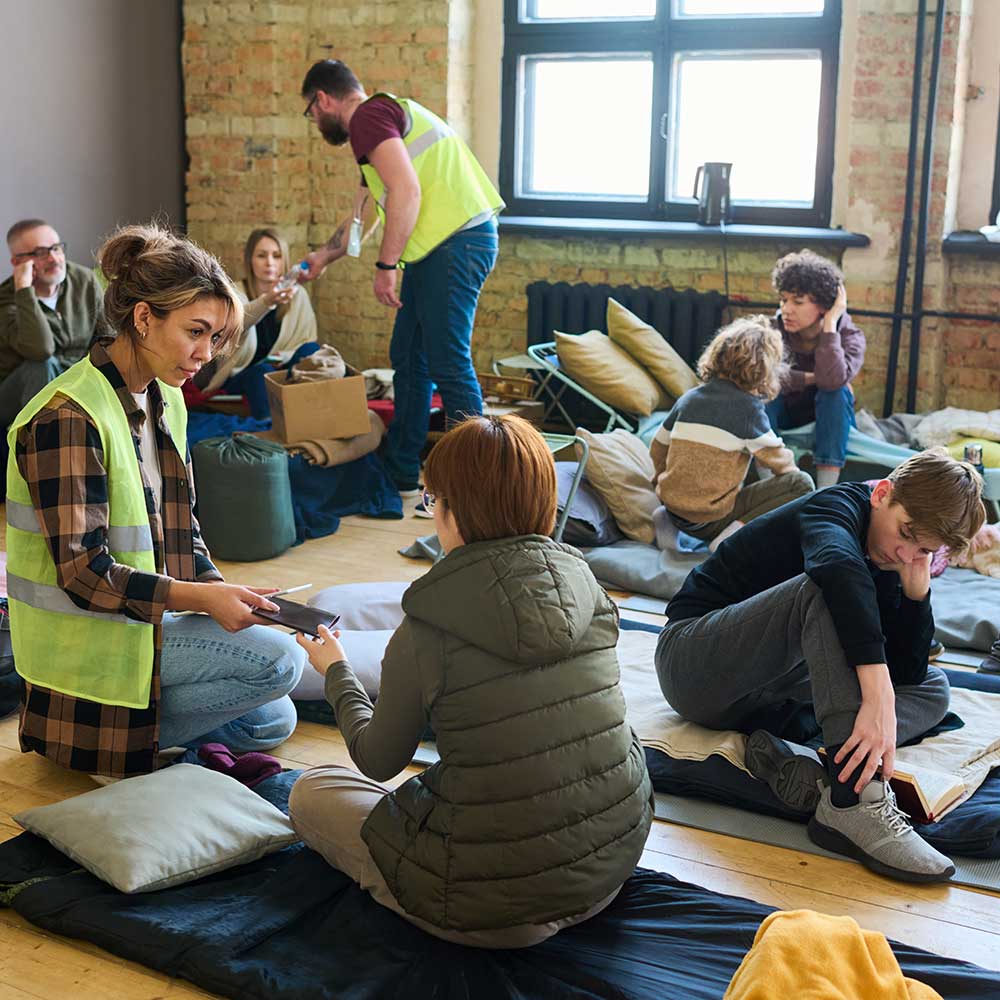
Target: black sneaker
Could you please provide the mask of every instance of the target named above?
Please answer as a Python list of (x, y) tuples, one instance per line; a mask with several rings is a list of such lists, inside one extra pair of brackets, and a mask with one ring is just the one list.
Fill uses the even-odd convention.
[(991, 648), (989, 653), (981, 663), (978, 668), (978, 672), (992, 674), (1000, 674), (1000, 636), (998, 636)]
[(433, 519), (434, 515), (432, 510), (428, 510), (422, 501), (415, 506), (413, 513), (417, 517), (429, 519)]
[(928, 661), (932, 662), (939, 658), (944, 653), (945, 649), (944, 645), (935, 638), (931, 641), (928, 653)]
[(754, 777), (765, 782), (778, 799), (789, 808), (803, 815), (813, 815), (820, 800), (823, 785), (828, 781), (825, 769), (816, 758), (795, 752), (788, 743), (765, 730), (757, 730), (746, 739), (745, 765)]

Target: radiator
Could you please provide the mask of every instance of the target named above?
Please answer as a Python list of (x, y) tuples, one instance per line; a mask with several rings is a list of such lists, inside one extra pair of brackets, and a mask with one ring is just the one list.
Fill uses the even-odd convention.
[[(576, 334), (596, 329), (607, 333), (606, 317), (607, 301), (610, 296), (656, 329), (692, 367), (711, 338), (722, 324), (726, 300), (718, 291), (700, 292), (693, 289), (678, 290), (671, 288), (659, 289), (640, 287), (539, 282), (528, 285), (527, 341), (528, 345), (553, 341), (553, 331)], [(563, 398), (571, 415), (583, 426), (600, 426), (604, 423), (600, 412), (590, 403), (568, 392)]]

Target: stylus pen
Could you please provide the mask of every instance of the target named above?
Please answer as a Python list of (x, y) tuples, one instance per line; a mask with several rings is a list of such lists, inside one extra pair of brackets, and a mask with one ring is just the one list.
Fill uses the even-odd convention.
[[(269, 595), (261, 595), (268, 598), (285, 596), (291, 594), (303, 591), (312, 587), (312, 583), (306, 583), (295, 587), (283, 589)], [(192, 610), (181, 610), (183, 611), (167, 612), (175, 617), (185, 616), (202, 613)]]

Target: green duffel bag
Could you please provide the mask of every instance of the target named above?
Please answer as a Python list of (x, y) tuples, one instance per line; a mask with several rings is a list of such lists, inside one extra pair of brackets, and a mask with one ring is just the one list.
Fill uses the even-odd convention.
[(280, 444), (249, 434), (204, 439), (193, 447), (192, 458), (194, 467), (198, 517), (204, 539), (211, 553), (218, 558), (234, 561), (258, 561), (279, 555), (294, 543), (296, 537), (286, 449)]

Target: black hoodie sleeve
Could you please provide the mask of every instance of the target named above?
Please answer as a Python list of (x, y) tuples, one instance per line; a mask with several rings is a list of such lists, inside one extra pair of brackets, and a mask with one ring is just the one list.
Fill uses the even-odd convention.
[(869, 518), (869, 490), (859, 484), (843, 484), (817, 492), (804, 506), (799, 515), (799, 527), (805, 573), (820, 587), (838, 633), (848, 664), (855, 667), (863, 664), (887, 662), (876, 588), (864, 554)]
[(893, 684), (897, 686), (921, 684), (926, 677), (929, 647), (934, 635), (934, 624), (929, 593), (922, 601), (912, 601), (904, 595), (897, 573), (882, 572), (875, 578), (885, 643), (886, 659)]

